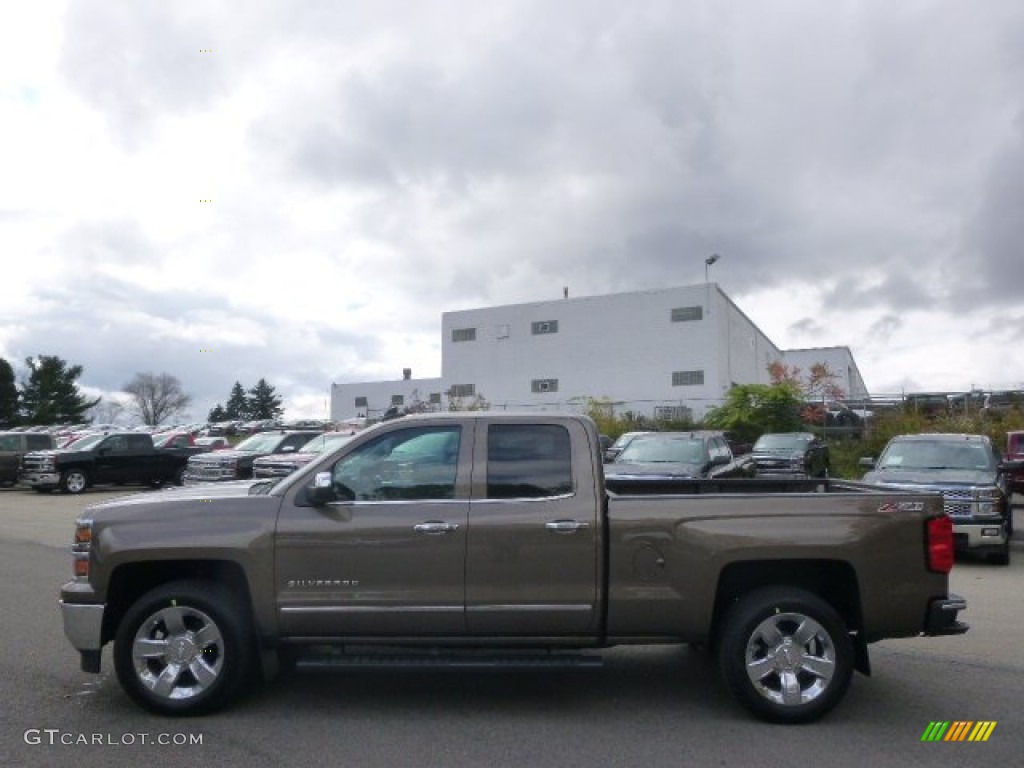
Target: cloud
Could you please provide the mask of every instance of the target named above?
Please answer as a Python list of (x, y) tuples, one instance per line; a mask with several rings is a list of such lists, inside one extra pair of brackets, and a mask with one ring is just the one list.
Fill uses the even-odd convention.
[(894, 334), (904, 326), (903, 322), (897, 315), (887, 314), (872, 323), (867, 332), (867, 343), (874, 344), (884, 344), (890, 341)]

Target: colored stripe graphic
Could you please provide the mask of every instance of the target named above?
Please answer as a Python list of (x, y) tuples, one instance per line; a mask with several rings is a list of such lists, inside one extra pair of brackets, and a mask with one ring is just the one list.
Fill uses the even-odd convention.
[(970, 741), (979, 742), (987, 742), (998, 722), (996, 721), (931, 721), (920, 738), (922, 742), (935, 742), (939, 741), (956, 742)]
[(996, 721), (979, 721), (970, 735), (968, 740), (973, 741), (978, 741), (983, 742), (988, 740), (997, 723)]
[(969, 729), (974, 723), (971, 721), (954, 721), (951, 726), (944, 740), (947, 741), (962, 741), (966, 736)]
[(950, 724), (948, 721), (931, 721), (921, 737), (921, 741), (940, 741), (945, 734)]

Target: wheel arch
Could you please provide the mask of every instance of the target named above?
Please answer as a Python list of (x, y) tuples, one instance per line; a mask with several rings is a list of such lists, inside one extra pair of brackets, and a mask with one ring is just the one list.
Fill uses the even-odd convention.
[(211, 581), (226, 588), (238, 602), (248, 622), (254, 623), (250, 587), (243, 567), (235, 561), (212, 559), (154, 561), (122, 564), (112, 572), (107, 592), (107, 609), (104, 614), (102, 634), (102, 644), (112, 640), (125, 613), (140, 597), (155, 588), (170, 582), (184, 580)]
[(712, 618), (711, 634), (712, 642), (716, 641), (729, 608), (742, 596), (756, 589), (774, 586), (782, 587), (790, 586), (811, 592), (830, 604), (839, 615), (852, 635), (855, 655), (855, 669), (867, 676), (871, 673), (864, 630), (859, 581), (854, 567), (846, 561), (830, 559), (808, 559), (804, 560), (754, 560), (731, 563), (723, 569), (719, 575)]

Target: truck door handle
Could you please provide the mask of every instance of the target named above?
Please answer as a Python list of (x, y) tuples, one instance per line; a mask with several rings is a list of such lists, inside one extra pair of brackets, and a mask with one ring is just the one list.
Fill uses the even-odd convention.
[(545, 528), (549, 531), (556, 533), (566, 534), (570, 534), (589, 528), (589, 523), (572, 520), (556, 520), (545, 523)]
[(415, 532), (430, 535), (440, 535), (458, 531), (458, 524), (436, 521), (429, 521), (420, 524), (416, 524), (413, 529)]

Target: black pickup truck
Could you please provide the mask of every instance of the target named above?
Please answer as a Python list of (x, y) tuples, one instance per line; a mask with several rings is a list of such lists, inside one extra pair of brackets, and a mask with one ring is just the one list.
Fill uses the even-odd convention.
[(128, 432), (90, 435), (82, 438), (64, 449), (36, 451), (25, 454), (22, 458), (18, 474), (18, 482), (39, 492), (48, 492), (58, 488), (67, 493), (77, 494), (96, 484), (144, 484), (157, 488), (167, 483), (181, 484), (189, 455), (176, 449), (158, 449), (154, 447), (151, 435), (143, 433)]

